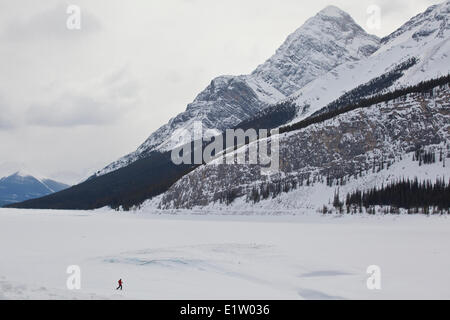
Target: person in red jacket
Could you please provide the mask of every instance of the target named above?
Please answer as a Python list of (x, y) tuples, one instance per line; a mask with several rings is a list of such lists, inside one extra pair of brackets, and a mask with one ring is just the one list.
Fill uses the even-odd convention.
[(122, 279), (119, 279), (118, 284), (120, 285), (115, 289), (118, 290), (120, 290), (118, 289), (122, 290), (122, 283), (123, 285)]

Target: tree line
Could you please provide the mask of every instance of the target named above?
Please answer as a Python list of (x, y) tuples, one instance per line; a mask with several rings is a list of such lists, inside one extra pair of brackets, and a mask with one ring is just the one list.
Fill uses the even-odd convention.
[(430, 180), (419, 182), (417, 178), (413, 180), (407, 179), (399, 180), (380, 187), (375, 187), (366, 191), (357, 190), (351, 193), (347, 194), (345, 203), (348, 211), (350, 207), (366, 208), (366, 210), (373, 206), (389, 206), (397, 208), (401, 208), (411, 210), (418, 213), (420, 208), (426, 214), (430, 207), (436, 208), (441, 211), (450, 209), (450, 180), (448, 184), (444, 179), (437, 179), (434, 184)]
[(373, 79), (367, 83), (363, 84), (348, 92), (347, 92), (338, 99), (332, 102), (322, 109), (313, 114), (313, 117), (350, 105), (354, 104), (364, 98), (381, 92), (390, 87), (399, 79), (403, 76), (405, 71), (418, 63), (418, 58), (413, 57), (396, 66), (393, 70)]

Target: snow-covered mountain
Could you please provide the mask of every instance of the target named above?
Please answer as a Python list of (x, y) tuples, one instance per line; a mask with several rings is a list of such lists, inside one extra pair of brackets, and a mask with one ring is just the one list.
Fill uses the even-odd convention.
[(24, 171), (20, 171), (8, 176), (0, 179), (0, 207), (6, 205), (41, 197), (63, 190), (69, 187), (69, 186), (53, 180), (40, 177), (36, 177), (31, 174)]
[(285, 99), (312, 81), (343, 63), (358, 61), (369, 56), (379, 48), (380, 40), (375, 36), (367, 34), (349, 15), (338, 8), (333, 6), (329, 6), (310, 19), (292, 34), (287, 39), (274, 55), (249, 75), (233, 76), (222, 76), (217, 78), (187, 106), (186, 111), (178, 115), (156, 131), (134, 152), (109, 165), (101, 171), (97, 172), (97, 176), (102, 175), (126, 166), (135, 161), (144, 157), (154, 150), (169, 151), (175, 146), (170, 136), (178, 129), (185, 129), (192, 131), (193, 122), (202, 121), (204, 129), (215, 129), (219, 132), (232, 127), (249, 118), (265, 107)]
[(321, 75), (326, 70), (331, 70), (342, 63), (356, 61), (369, 56), (379, 48), (379, 39), (375, 36), (369, 35), (354, 21), (350, 15), (334, 6), (328, 6), (288, 37), (284, 43), (270, 59), (260, 66), (252, 73), (252, 77), (269, 84), (274, 87), (285, 96), (290, 95)]
[[(377, 92), (391, 90), (410, 85), (414, 85), (422, 81), (447, 75), (450, 71), (450, 0), (441, 4), (432, 6), (422, 13), (416, 16), (390, 35), (382, 39), (380, 48), (373, 54), (359, 60), (341, 64), (329, 72), (309, 83), (291, 96), (288, 101), (296, 104), (300, 112), (291, 122), (296, 122), (305, 118), (331, 103), (346, 93), (360, 86), (372, 82), (379, 82)], [(397, 69), (405, 62), (408, 66), (391, 84), (379, 78)], [(413, 64), (408, 64), (411, 59), (415, 60)]]
[[(320, 180), (325, 176), (336, 180), (357, 175), (385, 159), (395, 162), (417, 148), (436, 145), (446, 149), (450, 141), (448, 122), (449, 94), (448, 85), (444, 88), (437, 89), (439, 94), (426, 97), (421, 94), (408, 95), (396, 100), (387, 100), (382, 105), (375, 104), (371, 107), (353, 111), (291, 133), (280, 135), (281, 144), (280, 151), (281, 176), (268, 178), (261, 174), (260, 168), (253, 166), (208, 164), (183, 177), (160, 198), (153, 202), (164, 208), (191, 208), (197, 206), (204, 206), (244, 195), (248, 197), (255, 185), (270, 184), (275, 178), (281, 185), (302, 182), (306, 178)], [(446, 75), (450, 73), (450, 37), (448, 19), (450, 15), (450, 0), (429, 9), (413, 18), (393, 33), (381, 40), (382, 45), (377, 51), (358, 60), (344, 63), (311, 81), (279, 104), (281, 112), (285, 112), (291, 104), (299, 111), (290, 124), (296, 123), (321, 110), (322, 114), (331, 110), (353, 103), (358, 104), (364, 98), (403, 88)], [(275, 105), (265, 117), (272, 117), (278, 111)], [(405, 170), (404, 174), (413, 176), (416, 170)], [(353, 185), (364, 187), (361, 181)], [(271, 185), (277, 189), (280, 185)], [(243, 152), (244, 147), (237, 152)], [(445, 172), (446, 168), (439, 170)]]
[[(364, 189), (386, 181), (385, 178), (417, 177), (422, 172), (420, 179), (428, 173), (428, 179), (448, 177), (448, 167), (450, 160), (450, 87), (447, 83), (431, 90), (409, 94), (338, 115), (331, 119), (301, 129), (270, 137), (270, 143), (275, 136), (279, 139), (280, 171), (270, 176), (262, 174), (260, 165), (242, 164), (221, 164), (219, 159), (200, 167), (178, 181), (164, 195), (150, 203), (165, 209), (203, 207), (221, 203), (232, 202), (236, 198), (240, 198), (239, 203), (247, 202), (247, 207), (254, 205), (249, 199), (254, 189), (271, 195), (292, 192), (293, 196), (282, 196), (285, 202), (281, 203), (275, 196), (265, 207), (275, 206), (292, 209), (297, 205), (304, 208), (327, 204), (330, 197), (339, 185), (347, 185), (352, 188)], [(423, 169), (417, 170), (418, 164), (412, 162), (412, 153), (418, 150), (432, 152), (441, 161), (433, 166), (433, 170)], [(251, 146), (238, 149), (236, 153), (246, 152)], [(334, 186), (327, 188), (326, 181), (332, 181)]]
[[(276, 53), (250, 75), (236, 76), (224, 76), (217, 78), (181, 113), (155, 132), (134, 152), (113, 163), (83, 183), (58, 193), (12, 206), (26, 208), (91, 209), (106, 206), (129, 209), (153, 197), (151, 203), (166, 208), (208, 206), (218, 201), (248, 196), (258, 184), (267, 184), (278, 190), (281, 186), (305, 181), (306, 177), (344, 179), (385, 164), (385, 157), (395, 164), (419, 147), (447, 147), (449, 143), (449, 96), (448, 77), (407, 88), (413, 91), (395, 90), (449, 73), (449, 29), (448, 22), (450, 2), (446, 1), (415, 17), (392, 34), (381, 40), (367, 34), (345, 13), (335, 7), (328, 7), (309, 20), (289, 37)], [(257, 166), (216, 166), (212, 163), (198, 167), (194, 165), (175, 165), (171, 158), (171, 152), (176, 142), (170, 138), (177, 129), (191, 131), (196, 121), (202, 121), (205, 128), (215, 128), (218, 133), (229, 128), (274, 128), (282, 125), (284, 133), (280, 137), (280, 177), (261, 176), (261, 168)], [(298, 121), (307, 118), (308, 126), (299, 126)], [(435, 88), (434, 95), (429, 94), (431, 88)], [(297, 125), (285, 127), (294, 121)], [(274, 185), (274, 179), (278, 179), (279, 184)]]

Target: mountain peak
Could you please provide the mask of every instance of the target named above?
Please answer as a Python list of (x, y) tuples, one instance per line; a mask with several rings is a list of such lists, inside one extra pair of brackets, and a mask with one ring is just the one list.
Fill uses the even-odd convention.
[(354, 20), (349, 14), (334, 6), (328, 6), (313, 17), (309, 19), (300, 27), (290, 35), (273, 56), (252, 73), (265, 80), (287, 97), (311, 81), (342, 63), (350, 61), (355, 61), (370, 55), (379, 48), (380, 40), (375, 36), (368, 34)]
[(27, 171), (22, 169), (18, 171), (11, 175), (14, 175), (12, 176), (28, 177), (34, 177), (34, 175)]
[(205, 128), (223, 130), (230, 128), (251, 117), (269, 104), (274, 104), (288, 97), (313, 80), (325, 74), (340, 64), (365, 58), (379, 49), (380, 41), (377, 37), (366, 33), (347, 13), (334, 6), (328, 6), (315, 16), (309, 19), (300, 27), (289, 35), (273, 56), (257, 67), (250, 75), (218, 77), (188, 105), (186, 112), (179, 114), (151, 135), (137, 150), (113, 163), (95, 174), (99, 176), (127, 166), (137, 160), (147, 156), (153, 151), (169, 151), (173, 146), (170, 137), (172, 133), (181, 128), (190, 128), (193, 121), (202, 121)]
[(318, 14), (319, 16), (336, 17), (340, 18), (341, 17), (346, 18), (350, 17), (350, 15), (344, 11), (337, 7), (332, 5), (330, 5), (322, 9)]
[(10, 177), (30, 178), (33, 178), (37, 180), (42, 181), (46, 179), (46, 178), (41, 175), (39, 175), (35, 173), (33, 173), (25, 169), (20, 169), (22, 170), (17, 171), (10, 175)]

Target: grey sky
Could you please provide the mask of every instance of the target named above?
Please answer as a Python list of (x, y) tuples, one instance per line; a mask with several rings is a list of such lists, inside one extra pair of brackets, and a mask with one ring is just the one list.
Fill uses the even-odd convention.
[[(335, 0), (299, 1), (295, 0), (86, 0), (0, 0), (0, 176), (15, 167), (25, 166), (28, 170), (69, 182), (73, 182), (133, 150), (147, 138), (149, 134), (185, 108), (214, 77), (224, 74), (244, 74), (250, 72), (272, 55), (290, 33), (302, 25), (304, 21), (328, 5), (335, 5), (351, 14), (355, 20), (369, 32), (382, 36), (387, 35), (416, 14), (441, 1), (425, 0)], [(81, 7), (82, 29), (69, 31), (66, 27), (66, 8), (70, 3)], [(373, 4), (379, 5), (382, 10), (381, 30), (367, 30), (367, 8)]]

